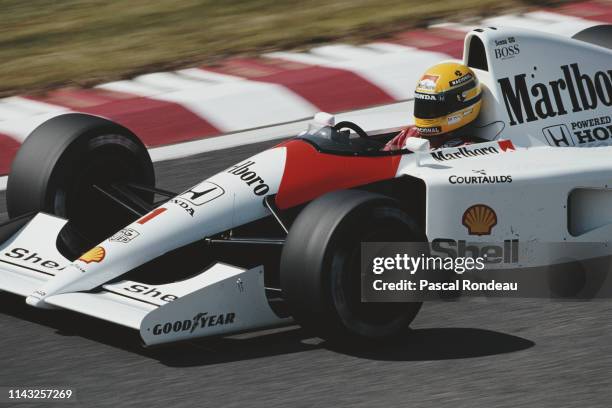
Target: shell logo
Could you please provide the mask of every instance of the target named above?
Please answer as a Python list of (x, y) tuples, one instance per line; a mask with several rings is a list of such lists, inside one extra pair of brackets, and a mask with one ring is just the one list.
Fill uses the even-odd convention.
[(93, 262), (98, 263), (102, 261), (105, 257), (105, 250), (102, 246), (98, 246), (90, 250), (81, 256), (78, 260), (84, 262), (88, 264)]
[(493, 227), (497, 224), (497, 216), (494, 210), (488, 206), (483, 204), (478, 204), (472, 206), (465, 210), (462, 219), (462, 224), (467, 228), (470, 235), (490, 235)]
[(435, 91), (437, 82), (440, 76), (434, 75), (425, 74), (419, 81), (417, 87), (417, 88), (428, 91)]

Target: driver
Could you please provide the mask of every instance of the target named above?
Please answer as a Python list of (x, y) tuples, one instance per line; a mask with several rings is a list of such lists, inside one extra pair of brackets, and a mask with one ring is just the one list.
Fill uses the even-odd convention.
[(481, 106), (481, 87), (473, 71), (463, 64), (452, 62), (444, 62), (433, 66), (426, 71), (419, 81), (415, 90), (414, 109), (415, 126), (407, 128), (387, 143), (383, 150), (387, 151), (402, 149), (407, 137), (421, 137), (429, 139), (431, 148), (452, 147), (481, 141), (469, 135), (473, 123), (478, 116)]

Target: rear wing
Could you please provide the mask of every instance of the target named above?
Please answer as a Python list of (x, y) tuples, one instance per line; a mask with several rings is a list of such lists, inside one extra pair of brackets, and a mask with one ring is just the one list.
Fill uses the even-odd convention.
[[(127, 280), (103, 285), (97, 292), (74, 292), (48, 297), (45, 302), (54, 306), (119, 324), (139, 331), (145, 344), (152, 345), (214, 335), (226, 334), (289, 323), (291, 319), (279, 317), (270, 307), (265, 292), (262, 265), (248, 270), (226, 264), (218, 263), (205, 271), (189, 279), (162, 285), (155, 285)], [(10, 228), (17, 231), (0, 246), (0, 289), (27, 297), (48, 280), (61, 273), (70, 262), (57, 251), (55, 240), (67, 220), (41, 213)]]

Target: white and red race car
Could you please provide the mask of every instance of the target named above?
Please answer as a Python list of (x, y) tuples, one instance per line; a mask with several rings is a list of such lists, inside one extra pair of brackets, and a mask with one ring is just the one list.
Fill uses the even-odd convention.
[(483, 87), (483, 109), (473, 135), (487, 142), (431, 151), (427, 139), (409, 138), (401, 150), (385, 151), (380, 148), (395, 135), (366, 132), (352, 122), (333, 123), (331, 115), (320, 115), (304, 133), (237, 164), (178, 194), (156, 189), (152, 162), (144, 145), (128, 129), (102, 118), (81, 114), (65, 114), (49, 120), (34, 130), (17, 153), (8, 182), (6, 202), (11, 220), (0, 227), (0, 289), (21, 295), (34, 307), (68, 309), (139, 330), (145, 345), (150, 345), (298, 322), (325, 337), (353, 335), (369, 338), (388, 338), (402, 332), (418, 313), (421, 303), (362, 303), (360, 295), (359, 247), (362, 241), (444, 241), (448, 250), (486, 242), (500, 242), (493, 250), (499, 264), (507, 266), (541, 265), (543, 257), (529, 250), (529, 242), (601, 242), (602, 254), (610, 254), (607, 244), (612, 236), (612, 55), (612, 27), (599, 25), (569, 39), (520, 29), (481, 28), (466, 34), (463, 62), (475, 71)]

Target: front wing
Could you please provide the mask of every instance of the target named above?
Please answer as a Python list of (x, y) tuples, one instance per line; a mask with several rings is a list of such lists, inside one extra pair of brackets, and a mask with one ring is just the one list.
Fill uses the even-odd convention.
[[(71, 310), (138, 330), (146, 346), (207, 336), (227, 334), (289, 323), (291, 319), (278, 317), (269, 306), (265, 293), (263, 265), (247, 270), (226, 264), (218, 263), (190, 279), (161, 285), (155, 285), (127, 280), (106, 284), (96, 291), (67, 293), (48, 297), (45, 302), (56, 307)], [(71, 262), (59, 253), (55, 244), (56, 238), (67, 220), (40, 213), (0, 245), (0, 289), (27, 297), (48, 280), (59, 274)]]

